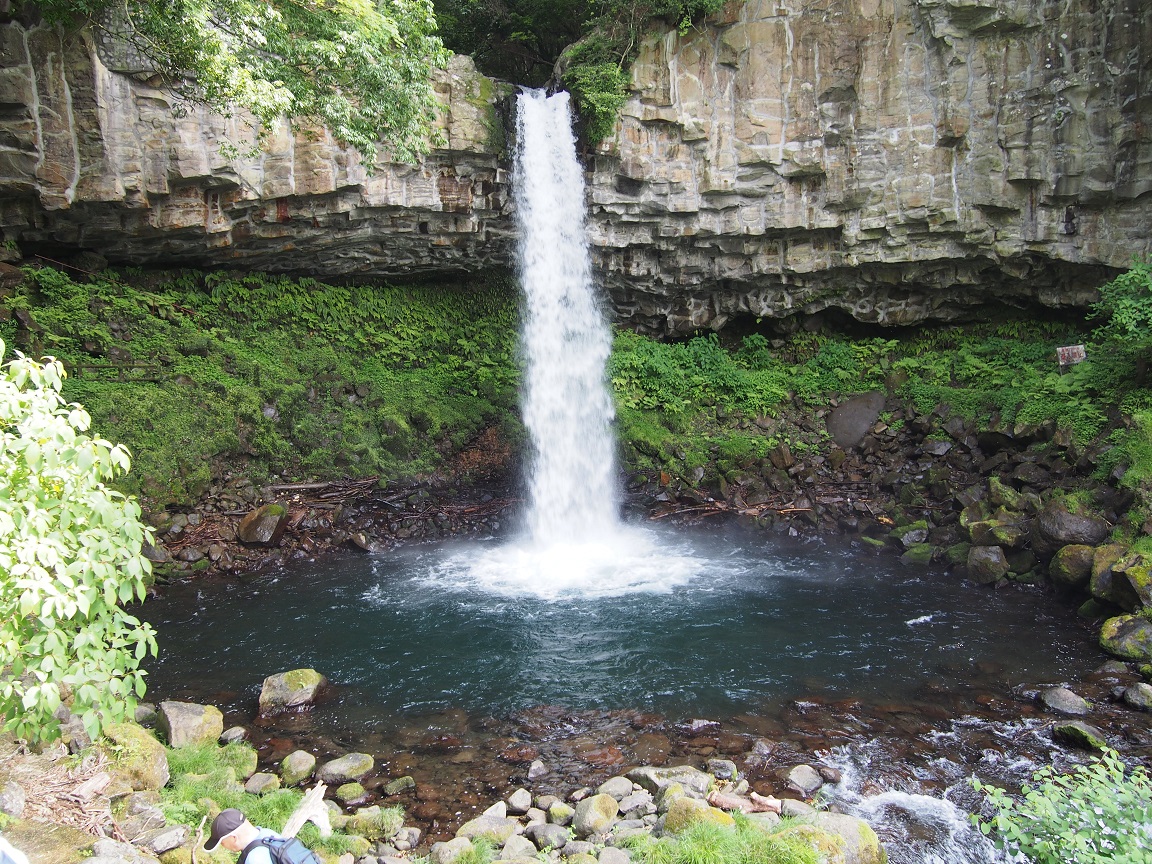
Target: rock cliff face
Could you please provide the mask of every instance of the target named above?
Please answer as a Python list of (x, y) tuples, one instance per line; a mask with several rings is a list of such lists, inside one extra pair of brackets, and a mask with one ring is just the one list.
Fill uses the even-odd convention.
[(643, 46), (619, 133), (595, 160), (591, 192), (594, 245), (620, 314), (657, 331), (718, 327), (733, 315), (777, 316), (839, 307), (861, 320), (893, 324), (960, 316), (977, 304), (1037, 301), (1049, 305), (1084, 304), (1107, 274), (1099, 265), (1122, 267), (1152, 250), (1152, 21), (1144, 0), (752, 0), (727, 6), (727, 17), (703, 31), (654, 39)]
[(441, 146), (418, 165), (382, 163), (370, 174), (357, 154), (337, 145), (324, 130), (291, 128), (287, 122), (259, 143), (242, 115), (227, 119), (195, 106), (179, 106), (169, 94), (149, 84), (146, 71), (131, 53), (81, 35), (65, 40), (56, 30), (10, 23), (0, 28), (0, 230), (23, 250), (51, 256), (68, 247), (95, 250), (114, 261), (167, 266), (186, 264), (303, 272), (319, 275), (415, 276), (466, 271), (504, 263), (508, 257), (507, 178), (497, 155), (503, 150), (503, 128), (493, 107), (509, 90), (477, 74), (469, 57), (457, 57), (435, 83), (444, 108), (440, 120)]
[[(648, 40), (635, 66), (634, 91), (614, 136), (590, 158), (590, 229), (596, 261), (620, 317), (654, 332), (688, 332), (743, 316), (781, 317), (838, 308), (864, 321), (892, 324), (961, 317), (988, 303), (1084, 305), (1098, 283), (1152, 247), (1152, 22), (1141, 0), (751, 0), (731, 3), (707, 28)], [(509, 262), (512, 227), (503, 121), (509, 89), (476, 74), (468, 58), (458, 58), (440, 80), (443, 143), (418, 165), (381, 164), (374, 174), (322, 132), (280, 128), (253, 155), (227, 156), (227, 144), (249, 152), (255, 141), (242, 122), (192, 108), (177, 118), (170, 97), (147, 81), (147, 70), (111, 46), (11, 22), (0, 26), (0, 229), (26, 253), (86, 247), (122, 263), (243, 267), (334, 276), (395, 277), (475, 271)]]

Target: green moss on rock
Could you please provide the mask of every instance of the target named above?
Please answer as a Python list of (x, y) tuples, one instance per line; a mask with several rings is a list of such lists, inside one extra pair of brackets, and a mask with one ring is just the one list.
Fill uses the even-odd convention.
[(1122, 615), (1108, 619), (1103, 625), (1100, 637), (1100, 644), (1103, 649), (1121, 658), (1144, 663), (1152, 660), (1152, 621), (1137, 615)]

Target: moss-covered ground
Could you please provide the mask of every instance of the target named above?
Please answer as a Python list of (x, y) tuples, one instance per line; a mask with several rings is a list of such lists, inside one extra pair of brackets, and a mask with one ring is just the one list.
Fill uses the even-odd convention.
[(488, 426), (514, 416), (518, 370), (514, 359), (519, 301), (511, 284), (500, 277), (476, 284), (344, 287), (257, 274), (108, 272), (76, 280), (53, 268), (28, 269), (26, 281), (4, 303), (14, 313), (24, 310), (34, 322), (33, 330), (21, 329), (15, 315), (0, 327), (5, 341), (35, 355), (52, 355), (64, 362), (68, 375), (63, 394), (87, 407), (97, 433), (128, 446), (135, 460), (124, 491), (140, 494), (151, 507), (191, 506), (215, 479), (227, 473), (245, 474), (256, 482), (272, 477), (294, 480), (378, 476), (387, 481), (416, 478), (434, 472), (449, 455)]

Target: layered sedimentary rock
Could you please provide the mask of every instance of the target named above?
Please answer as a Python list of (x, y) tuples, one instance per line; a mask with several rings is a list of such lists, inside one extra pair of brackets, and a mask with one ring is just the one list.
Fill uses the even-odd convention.
[(409, 276), (467, 271), (504, 263), (508, 257), (507, 176), (500, 162), (504, 133), (493, 106), (507, 92), (477, 73), (469, 57), (456, 57), (435, 83), (442, 104), (438, 146), (418, 165), (382, 162), (369, 172), (357, 153), (339, 145), (325, 131), (282, 124), (260, 141), (241, 110), (228, 119), (194, 105), (181, 105), (170, 93), (151, 85), (146, 67), (133, 53), (82, 34), (66, 38), (55, 29), (10, 23), (0, 28), (0, 229), (24, 251), (51, 255), (70, 248), (94, 249), (113, 261), (166, 266), (188, 264), (302, 272), (318, 275)]
[[(620, 317), (655, 332), (688, 332), (743, 316), (778, 317), (837, 308), (865, 321), (893, 324), (962, 317), (991, 304), (1085, 305), (1097, 285), (1152, 246), (1152, 19), (1139, 0), (752, 0), (732, 3), (706, 27), (647, 40), (634, 67), (634, 88), (614, 137), (597, 147), (589, 162), (590, 230), (595, 261)], [(509, 262), (512, 227), (504, 125), (509, 89), (476, 74), (468, 58), (457, 58), (436, 83), (443, 100), (442, 142), (418, 165), (380, 164), (374, 173), (322, 131), (280, 127), (251, 154), (255, 139), (242, 117), (224, 118), (193, 107), (176, 117), (173, 98), (151, 84), (139, 59), (110, 45), (11, 22), (0, 26), (0, 230), (25, 253), (89, 248), (121, 263), (247, 267), (320, 276), (401, 277), (476, 271)]]
[(727, 5), (726, 17), (706, 29), (647, 41), (634, 68), (634, 89), (615, 140), (604, 144), (592, 177), (593, 234), (600, 264), (622, 315), (658, 331), (718, 327), (735, 315), (777, 316), (839, 307), (861, 320), (893, 324), (959, 316), (989, 301), (1085, 304), (1111, 268), (1152, 250), (1152, 19), (1144, 0), (751, 0)]

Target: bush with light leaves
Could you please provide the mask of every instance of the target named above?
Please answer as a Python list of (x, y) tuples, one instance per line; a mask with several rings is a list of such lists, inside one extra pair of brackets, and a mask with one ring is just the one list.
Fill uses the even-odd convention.
[(144, 599), (151, 569), (140, 550), (151, 534), (141, 523), (139, 504), (104, 485), (130, 468), (127, 449), (87, 434), (91, 419), (79, 404), (67, 404), (59, 393), (65, 370), (53, 359), (41, 364), (18, 354), (0, 369), (0, 669), (0, 707), (6, 729), (30, 741), (52, 740), (61, 734), (56, 710), (66, 701), (92, 738), (107, 724), (131, 717), (146, 688), (140, 661), (157, 651), (153, 629), (124, 610), (123, 605)]

